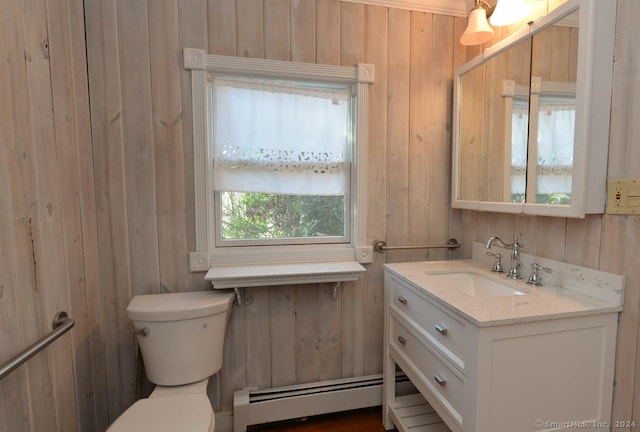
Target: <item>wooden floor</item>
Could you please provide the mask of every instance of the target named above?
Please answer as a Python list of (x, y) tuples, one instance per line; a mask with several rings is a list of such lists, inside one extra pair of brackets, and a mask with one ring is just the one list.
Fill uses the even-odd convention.
[(307, 418), (259, 426), (253, 426), (249, 428), (249, 432), (275, 431), (282, 432), (383, 432), (381, 408), (374, 408)]

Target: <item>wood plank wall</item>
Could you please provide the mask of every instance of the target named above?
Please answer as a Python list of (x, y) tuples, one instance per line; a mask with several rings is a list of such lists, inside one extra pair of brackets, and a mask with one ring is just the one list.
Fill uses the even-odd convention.
[[(181, 67), (181, 47), (201, 47), (212, 53), (350, 65), (360, 61), (376, 64), (376, 82), (371, 90), (368, 240), (385, 239), (391, 244), (441, 242), (455, 235), (465, 247), (453, 257), (469, 256), (471, 243), (491, 235), (521, 238), (527, 252), (626, 275), (626, 306), (620, 321), (613, 419), (628, 420), (640, 414), (638, 336), (638, 313), (640, 306), (640, 267), (637, 262), (640, 221), (636, 216), (595, 216), (574, 220), (449, 210), (451, 83), (454, 69), (482, 47), (464, 48), (456, 42), (464, 28), (465, 19), (329, 0), (31, 0), (0, 0), (0, 210), (0, 363), (48, 331), (52, 315), (59, 309), (67, 310), (78, 322), (71, 332), (0, 383), (0, 431), (101, 431), (135, 400), (136, 392), (136, 352), (125, 311), (132, 294), (207, 289), (201, 275), (188, 272), (187, 254), (194, 244), (190, 79)], [(343, 285), (336, 300), (331, 300), (332, 284), (246, 289), (244, 307), (234, 307), (227, 337), (224, 367), (210, 387), (215, 410), (231, 410), (231, 392), (246, 385), (271, 386), (374, 373), (381, 371), (382, 262), (447, 258), (448, 252), (399, 251), (376, 256), (365, 277), (356, 283)], [(635, 0), (619, 0), (612, 131), (609, 146), (609, 178), (637, 176), (640, 152), (638, 68), (640, 4)]]
[(102, 301), (99, 269), (94, 180), (85, 48), (83, 6), (79, 0), (34, 1), (2, 0), (0, 4), (0, 170), (0, 364), (4, 362), (52, 330), (51, 325), (56, 311), (65, 311), (77, 322), (73, 329), (0, 382), (0, 431), (103, 431), (108, 421), (105, 364), (106, 360), (102, 321)]
[[(186, 255), (194, 246), (190, 75), (181, 68), (182, 47), (204, 48), (208, 53), (351, 66), (359, 62), (374, 63), (377, 79), (370, 92), (369, 240), (385, 239), (391, 244), (445, 242), (448, 238), (451, 99), (454, 64), (464, 60), (465, 51), (455, 42), (464, 29), (465, 19), (330, 0), (136, 0), (132, 1), (86, 0), (87, 41), (100, 247), (100, 264), (105, 301), (105, 334), (110, 418), (131, 405), (135, 396), (135, 351), (124, 310), (132, 294), (207, 289), (201, 274), (189, 274)], [(233, 392), (246, 386), (269, 387), (377, 373), (381, 372), (382, 316), (382, 265), (386, 256), (377, 254), (367, 274), (356, 283), (345, 283), (332, 301), (333, 284), (321, 284), (244, 289), (244, 305), (233, 309), (226, 340), (224, 367), (209, 387), (215, 410), (231, 411)], [(388, 254), (391, 260), (425, 259), (426, 252)], [(431, 257), (447, 257), (447, 251), (433, 253)]]

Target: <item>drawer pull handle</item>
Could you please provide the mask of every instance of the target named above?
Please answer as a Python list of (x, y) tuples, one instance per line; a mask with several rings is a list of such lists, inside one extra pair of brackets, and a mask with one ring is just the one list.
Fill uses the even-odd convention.
[(442, 387), (445, 387), (446, 385), (446, 379), (439, 374), (437, 372), (434, 376), (434, 380)]
[(398, 300), (401, 304), (406, 305), (407, 303), (407, 299), (402, 296), (400, 296), (399, 295)]
[(448, 334), (448, 330), (445, 326), (440, 324), (436, 324), (435, 327), (436, 330), (441, 334), (445, 336)]
[(406, 346), (406, 339), (404, 337), (400, 336), (398, 336), (398, 338), (397, 338), (399, 343), (404, 346), (405, 344)]

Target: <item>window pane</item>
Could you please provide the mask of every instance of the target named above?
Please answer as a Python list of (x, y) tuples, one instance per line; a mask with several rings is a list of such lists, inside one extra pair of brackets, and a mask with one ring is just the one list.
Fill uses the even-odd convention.
[(221, 230), (223, 240), (277, 239), (343, 237), (346, 235), (345, 211), (346, 207), (344, 196), (286, 195), (280, 194), (229, 192), (221, 192), (220, 196), (222, 217)]

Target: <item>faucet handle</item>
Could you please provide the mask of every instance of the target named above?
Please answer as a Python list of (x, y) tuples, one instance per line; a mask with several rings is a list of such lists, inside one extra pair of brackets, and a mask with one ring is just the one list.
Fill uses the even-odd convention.
[(548, 273), (552, 273), (554, 271), (550, 268), (547, 268), (540, 265), (536, 263), (532, 263), (534, 264), (531, 264), (531, 273), (527, 281), (527, 284), (532, 284), (538, 286), (542, 285), (541, 280), (541, 278), (538, 272), (540, 270), (542, 270)]
[(486, 255), (491, 256), (495, 258), (494, 264), (492, 270), (493, 272), (497, 272), (501, 273), (504, 271), (502, 266), (501, 259), (502, 255), (499, 253), (486, 252)]

